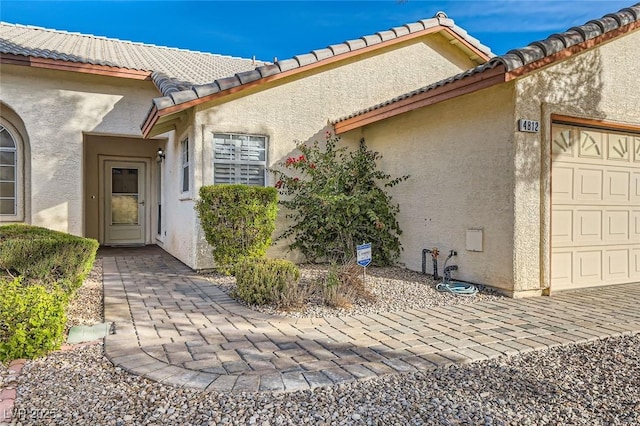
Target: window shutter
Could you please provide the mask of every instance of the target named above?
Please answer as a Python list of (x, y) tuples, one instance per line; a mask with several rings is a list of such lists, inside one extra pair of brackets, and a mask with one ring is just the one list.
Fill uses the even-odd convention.
[(231, 184), (235, 183), (259, 186), (264, 186), (266, 183), (266, 137), (260, 136), (225, 134), (216, 133), (214, 135), (214, 184)]

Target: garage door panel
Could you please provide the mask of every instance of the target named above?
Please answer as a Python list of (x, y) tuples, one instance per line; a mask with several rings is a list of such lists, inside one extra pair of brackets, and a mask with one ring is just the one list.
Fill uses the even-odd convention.
[(574, 156), (574, 145), (572, 138), (572, 129), (562, 126), (553, 126), (552, 147), (552, 153), (554, 157), (569, 157), (569, 158)]
[(602, 210), (576, 210), (575, 215), (575, 223), (574, 230), (575, 228), (573, 242), (581, 244), (581, 245), (589, 243), (594, 244), (602, 243)]
[(601, 132), (593, 131), (579, 130), (579, 157), (585, 158), (596, 159), (602, 158), (604, 139), (606, 135)]
[(636, 249), (632, 249), (630, 252), (630, 276), (631, 280), (637, 281), (640, 280), (640, 248)]
[(627, 171), (605, 171), (605, 191), (603, 200), (610, 203), (625, 203), (629, 201), (630, 183), (631, 173)]
[(573, 281), (573, 253), (569, 251), (562, 252), (554, 251), (552, 257), (552, 263), (551, 267), (553, 284), (567, 287), (571, 285)]
[[(554, 179), (552, 187), (552, 193), (555, 200), (560, 201), (573, 201), (574, 183), (574, 169), (570, 167), (556, 166), (553, 171)], [(639, 187), (640, 185), (640, 177), (639, 179)]]
[(636, 210), (631, 212), (630, 227), (631, 232), (630, 233), (630, 240), (638, 242), (640, 239), (640, 210)]
[(574, 268), (575, 272), (574, 283), (581, 286), (587, 284), (597, 284), (602, 282), (602, 250), (589, 250), (587, 251), (576, 251), (574, 257)]
[(631, 194), (630, 201), (634, 204), (640, 204), (640, 172), (638, 173), (633, 173), (631, 177)]
[(570, 245), (573, 241), (573, 209), (557, 209), (552, 212), (552, 217), (551, 222), (552, 232), (551, 232), (553, 241), (558, 245)]
[(624, 135), (610, 134), (608, 140), (608, 144), (607, 159), (613, 161), (621, 161), (625, 162), (629, 161), (631, 151), (632, 137)]
[(640, 137), (623, 132), (609, 131), (553, 124), (551, 179), (551, 290), (576, 288), (640, 281)]
[(602, 194), (603, 172), (601, 169), (580, 167), (575, 170), (575, 176), (574, 199), (579, 202), (592, 201), (598, 202), (602, 200)]
[(604, 277), (605, 281), (609, 282), (616, 281), (627, 281), (629, 278), (629, 250), (623, 249), (619, 250), (608, 250), (604, 252), (604, 262), (605, 266)]
[(604, 223), (605, 227), (604, 238), (604, 243), (617, 242), (625, 242), (629, 240), (629, 211), (625, 210), (618, 211), (605, 211), (604, 216)]

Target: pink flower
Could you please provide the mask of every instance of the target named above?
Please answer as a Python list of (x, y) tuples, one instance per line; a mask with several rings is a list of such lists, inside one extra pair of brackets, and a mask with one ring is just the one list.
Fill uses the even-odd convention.
[(278, 180), (275, 184), (275, 188), (279, 188), (278, 189), (282, 187), (283, 182), (280, 180)]

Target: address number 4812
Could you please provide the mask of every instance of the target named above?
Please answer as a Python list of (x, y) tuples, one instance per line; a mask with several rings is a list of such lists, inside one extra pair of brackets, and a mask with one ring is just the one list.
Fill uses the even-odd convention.
[(518, 120), (518, 125), (519, 131), (537, 133), (540, 129), (540, 125), (539, 121), (523, 119)]

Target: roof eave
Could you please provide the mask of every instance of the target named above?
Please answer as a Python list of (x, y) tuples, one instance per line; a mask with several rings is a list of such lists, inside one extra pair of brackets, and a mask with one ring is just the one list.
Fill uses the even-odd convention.
[(640, 21), (635, 21), (628, 24), (593, 38), (571, 46), (553, 54), (509, 71), (503, 64), (454, 81), (397, 102), (391, 103), (363, 113), (334, 123), (335, 134), (342, 134), (351, 130), (388, 118), (449, 99), (522, 77), (530, 73), (566, 59), (621, 36), (640, 29)]
[(139, 80), (150, 80), (151, 76), (151, 71), (130, 69), (126, 68), (67, 61), (61, 60), (11, 54), (4, 53), (0, 53), (0, 64), (7, 65), (16, 65), (55, 70), (75, 72)]
[(474, 55), (482, 61), (488, 61), (491, 57), (484, 52), (474, 46), (450, 28), (442, 25), (438, 25), (429, 28), (392, 39), (373, 45), (336, 55), (313, 63), (265, 77), (209, 95), (178, 104), (161, 108), (153, 107), (145, 119), (141, 127), (144, 137), (150, 137), (154, 126), (158, 123), (160, 118), (168, 116), (204, 103), (219, 99), (235, 93), (259, 86), (269, 82), (275, 81), (349, 59), (367, 53), (429, 35), (444, 31), (456, 40), (467, 49), (472, 51)]
[(575, 44), (556, 53), (545, 57), (510, 71), (508, 74), (509, 79), (517, 78), (525, 75), (529, 73), (561, 61), (612, 40), (622, 35), (627, 34), (640, 29), (640, 21), (635, 21), (624, 26), (607, 32), (588, 40)]

